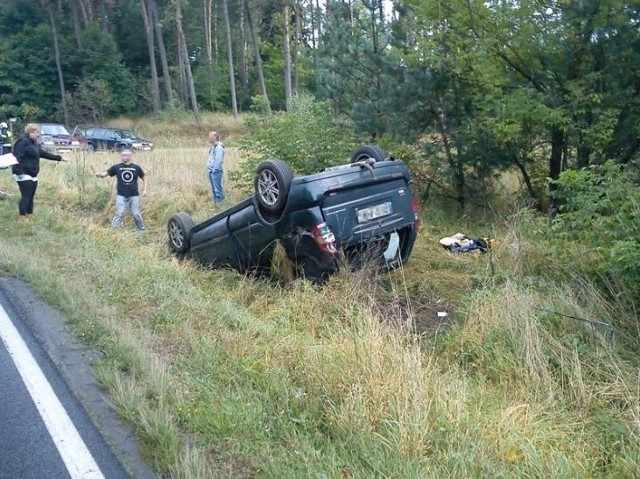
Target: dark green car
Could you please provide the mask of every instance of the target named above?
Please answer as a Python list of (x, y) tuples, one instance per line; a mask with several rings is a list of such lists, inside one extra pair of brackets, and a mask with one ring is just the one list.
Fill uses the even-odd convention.
[(390, 158), (378, 146), (366, 145), (355, 149), (349, 164), (330, 168), (313, 175), (295, 176), (284, 161), (270, 159), (257, 166), (254, 183), (256, 193), (232, 207), (196, 225), (187, 213), (181, 212), (172, 215), (168, 222), (169, 248), (172, 253), (179, 256), (191, 255), (201, 263), (213, 266), (229, 266), (242, 272), (270, 270), (275, 246), (280, 243), (299, 274), (315, 282), (322, 282), (343, 263), (357, 269), (371, 263), (377, 268), (396, 268), (407, 261), (414, 245), (419, 225), (417, 204), (409, 187), (411, 181), (409, 171), (404, 162)]

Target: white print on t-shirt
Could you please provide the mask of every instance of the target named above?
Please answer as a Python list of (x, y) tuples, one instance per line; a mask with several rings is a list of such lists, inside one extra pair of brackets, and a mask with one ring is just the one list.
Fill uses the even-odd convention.
[(128, 183), (132, 183), (135, 177), (135, 169), (133, 168), (121, 168), (120, 175), (122, 181), (128, 184)]

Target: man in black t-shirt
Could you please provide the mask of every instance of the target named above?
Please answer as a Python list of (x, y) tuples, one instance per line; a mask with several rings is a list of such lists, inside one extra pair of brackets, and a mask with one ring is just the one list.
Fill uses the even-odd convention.
[(138, 186), (138, 180), (142, 180), (142, 189), (141, 196), (146, 196), (147, 181), (144, 172), (140, 166), (131, 162), (132, 158), (132, 154), (131, 150), (126, 149), (121, 152), (122, 162), (114, 165), (102, 172), (96, 172), (96, 177), (103, 178), (109, 176), (116, 176), (117, 180), (117, 190), (115, 214), (112, 220), (112, 227), (118, 227), (121, 225), (123, 216), (127, 207), (131, 211), (136, 227), (137, 231), (144, 231), (145, 229), (140, 207), (140, 196)]

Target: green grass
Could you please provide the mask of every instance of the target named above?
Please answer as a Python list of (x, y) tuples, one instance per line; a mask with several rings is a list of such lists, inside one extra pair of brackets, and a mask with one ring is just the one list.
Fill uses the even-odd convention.
[[(209, 269), (168, 255), (165, 222), (174, 211), (187, 210), (197, 221), (211, 214), (208, 185), (203, 173), (206, 147), (159, 148), (135, 159), (148, 171), (150, 188), (143, 210), (149, 233), (135, 234), (130, 219), (123, 229), (111, 230), (113, 184), (90, 175), (117, 159), (112, 155), (79, 156), (63, 166), (44, 162), (36, 202), (36, 220), (25, 224), (15, 223), (17, 188), (7, 172), (0, 172), (0, 188), (15, 195), (0, 202), (0, 271), (26, 279), (48, 302), (60, 308), (81, 339), (105, 352), (93, 368), (119, 411), (134, 427), (146, 457), (163, 476), (180, 478), (241, 477), (279, 478), (570, 477), (637, 477), (640, 473), (637, 339), (621, 326), (637, 320), (631, 307), (605, 298), (586, 278), (558, 281), (556, 262), (526, 214), (508, 220), (454, 221), (429, 206), (422, 211), (423, 227), (410, 262), (401, 270), (383, 275), (339, 273), (323, 288), (301, 281), (280, 283), (243, 277), (228, 269)], [(451, 255), (438, 246), (439, 238), (459, 231), (478, 236), (489, 234), (500, 241), (490, 255), (475, 254)], [(618, 333), (613, 344), (588, 324), (557, 316), (549, 310), (610, 323)], [(229, 149), (229, 169), (240, 161), (238, 152)], [(228, 185), (232, 202), (242, 196)], [(438, 321), (438, 311), (447, 311), (446, 321)]]

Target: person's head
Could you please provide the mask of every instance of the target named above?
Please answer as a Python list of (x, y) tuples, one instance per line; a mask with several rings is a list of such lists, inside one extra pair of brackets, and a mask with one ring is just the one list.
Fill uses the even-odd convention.
[(214, 144), (220, 141), (220, 137), (217, 131), (210, 131), (208, 135), (208, 140), (209, 138), (210, 143)]
[(0, 122), (0, 128), (6, 128), (8, 127), (6, 122)]
[(26, 125), (25, 129), (25, 133), (28, 134), (31, 139), (36, 140), (39, 136), (40, 133), (39, 126), (36, 124), (31, 123)]
[(123, 163), (127, 164), (131, 162), (132, 160), (132, 151), (129, 149), (123, 149), (121, 152), (121, 159)]

